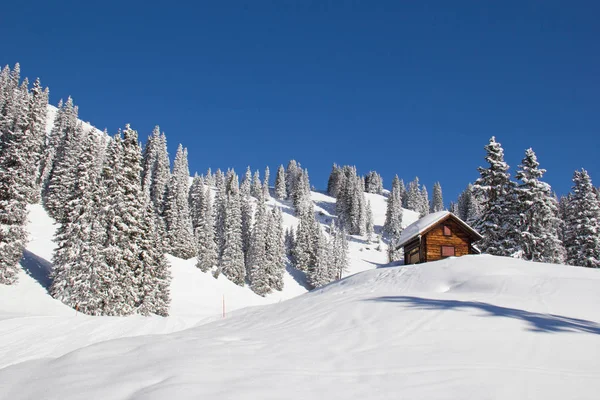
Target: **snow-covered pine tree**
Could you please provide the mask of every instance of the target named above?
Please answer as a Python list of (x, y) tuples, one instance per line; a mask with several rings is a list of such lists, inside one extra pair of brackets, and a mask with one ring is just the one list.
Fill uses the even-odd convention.
[(226, 179), (226, 189), (224, 221), (223, 241), (219, 264), (219, 270), (233, 282), (238, 285), (243, 286), (245, 278), (245, 268), (241, 229), (241, 208), (238, 178), (234, 171), (229, 170)]
[(383, 233), (386, 235), (392, 240), (399, 237), (402, 231), (402, 226), (403, 212), (401, 196), (401, 181), (396, 174), (393, 180), (392, 185), (392, 190), (387, 200), (386, 219), (383, 228)]
[(262, 186), (260, 178), (260, 175), (258, 170), (256, 170), (253, 175), (251, 187), (251, 195), (257, 199), (260, 199), (262, 196)]
[(177, 151), (174, 163), (173, 172), (168, 184), (164, 212), (164, 216), (168, 241), (168, 249), (169, 253), (179, 258), (188, 259), (196, 256), (196, 246), (192, 228), (188, 199), (188, 191), (189, 171), (187, 157), (187, 150), (180, 144)]
[(294, 187), (293, 196), (293, 204), (295, 209), (296, 215), (300, 217), (302, 214), (306, 213), (313, 212), (309, 179), (308, 172), (307, 170), (301, 170), (296, 173), (296, 178), (297, 182)]
[(219, 188), (222, 184), (224, 187), (225, 183), (225, 176), (223, 172), (218, 168), (214, 175), (214, 177), (215, 187)]
[(374, 223), (372, 209), (370, 199), (367, 203), (366, 210), (366, 229), (367, 241), (370, 242), (373, 240), (374, 230)]
[(205, 176), (205, 184), (212, 188), (213, 187), (215, 187), (215, 178), (210, 167), (208, 169)]
[(471, 225), (476, 225), (479, 218), (480, 218), (482, 211), (482, 207), (480, 199), (480, 194), (476, 193), (472, 184), (469, 184), (465, 190), (459, 195), (457, 206), (459, 218)]
[(251, 289), (256, 293), (263, 296), (270, 292), (267, 257), (266, 250), (266, 238), (269, 215), (264, 201), (259, 201), (256, 209), (247, 259), (247, 267), (248, 279)]
[(449, 211), (455, 215), (459, 216), (459, 210), (458, 203), (451, 201), (449, 204)]
[(262, 196), (264, 201), (268, 200), (270, 197), (269, 189), (270, 171), (268, 165), (265, 169), (265, 173), (264, 180), (262, 186)]
[(337, 198), (342, 184), (343, 174), (342, 169), (338, 165), (334, 163), (328, 181), (327, 189), (327, 193), (331, 196)]
[(439, 212), (444, 210), (444, 206), (442, 192), (441, 184), (439, 182), (435, 182), (433, 188), (433, 197), (431, 203), (431, 213)]
[(77, 119), (77, 109), (74, 105), (70, 97), (63, 107), (63, 114), (61, 118), (60, 125), (54, 127), (62, 131), (56, 133), (58, 143), (50, 172), (48, 177), (44, 200), (44, 205), (50, 216), (61, 222), (64, 213), (65, 195), (71, 192), (74, 179), (73, 176), (74, 170), (73, 166), (78, 163), (80, 145), (79, 140), (84, 132), (82, 126)]
[(317, 240), (314, 265), (308, 269), (307, 280), (309, 285), (314, 288), (319, 288), (331, 282), (331, 274), (330, 270), (331, 260), (331, 252), (329, 243), (325, 235), (319, 227)]
[(216, 188), (214, 206), (214, 225), (215, 241), (217, 245), (219, 257), (221, 255), (223, 248), (225, 232), (225, 222), (227, 194), (226, 191), (225, 180), (223, 176), (219, 176), (223, 174), (218, 169), (215, 175), (215, 180)]
[(170, 290), (171, 274), (167, 260), (165, 255), (161, 248), (161, 240), (158, 235), (158, 231), (155, 224), (155, 219), (154, 208), (150, 198), (149, 194), (144, 194), (144, 203), (145, 207), (141, 227), (141, 233), (138, 250), (140, 258), (142, 262), (142, 268), (137, 278), (139, 287), (138, 292), (138, 299), (136, 307), (138, 313), (144, 315), (156, 314), (162, 316), (168, 316), (170, 303)]
[(421, 218), (429, 214), (430, 208), (427, 189), (425, 185), (423, 185), (421, 191), (421, 198), (419, 206), (419, 213)]
[(240, 193), (242, 197), (249, 196), (251, 195), (251, 189), (252, 175), (251, 171), (250, 166), (248, 166), (245, 173), (244, 177), (242, 180), (240, 187)]
[(118, 278), (105, 262), (102, 248), (106, 239), (106, 231), (103, 217), (101, 200), (105, 200), (105, 194), (99, 184), (99, 174), (95, 158), (97, 154), (93, 137), (88, 134), (82, 137), (80, 159), (76, 166), (74, 190), (69, 194), (66, 200), (70, 203), (69, 212), (57, 229), (54, 240), (57, 246), (52, 259), (53, 263), (51, 295), (63, 303), (88, 315), (104, 315), (111, 290), (110, 284)]
[(244, 193), (243, 195), (240, 188), (241, 206), (241, 213), (242, 247), (244, 254), (245, 263), (246, 267), (246, 275), (248, 278), (249, 274), (248, 255), (250, 247), (251, 238), (252, 234), (253, 214), (254, 214), (250, 192)]
[(281, 200), (285, 200), (287, 197), (286, 180), (285, 171), (283, 165), (280, 165), (277, 172), (275, 183), (275, 195), (277, 199)]
[(149, 195), (151, 199), (157, 219), (157, 229), (165, 229), (164, 222), (161, 217), (164, 211), (165, 196), (170, 178), (170, 161), (167, 149), (167, 143), (166, 134), (160, 133), (160, 129), (157, 125), (153, 131), (147, 142), (143, 157), (143, 167), (142, 176), (143, 188)]
[(330, 226), (331, 258), (330, 281), (341, 279), (343, 273), (347, 272), (348, 264), (348, 245), (346, 232), (343, 228), (339, 228), (334, 222)]
[(18, 63), (6, 79), (3, 103), (0, 112), (0, 227), (0, 284), (14, 284), (18, 278), (18, 263), (22, 256), (26, 240), (26, 232), (25, 227), (27, 216), (27, 186), (31, 178), (25, 173), (29, 164), (27, 151), (28, 151), (26, 132), (22, 130), (22, 111), (26, 104), (24, 104), (23, 92), (18, 89), (20, 69)]
[(293, 250), (295, 246), (295, 236), (293, 227), (288, 227), (290, 228), (286, 228), (285, 235), (285, 244), (286, 254), (290, 260), (293, 266), (295, 263), (293, 260)]
[(283, 218), (282, 213), (280, 208), (273, 208), (271, 211), (271, 216), (268, 221), (266, 236), (266, 256), (268, 271), (269, 286), (271, 289), (281, 291), (284, 285), (283, 275), (284, 277), (286, 251), (284, 239)]
[(370, 171), (365, 177), (365, 190), (367, 193), (382, 194), (383, 192), (383, 180), (381, 176), (375, 171)]
[(484, 236), (478, 245), (483, 251), (493, 255), (506, 256), (512, 256), (519, 253), (518, 233), (516, 228), (518, 221), (518, 214), (516, 208), (515, 184), (511, 181), (508, 171), (509, 167), (504, 160), (504, 151), (500, 144), (493, 136), (484, 148), (487, 154), (485, 158), (489, 165), (488, 168), (479, 167), (480, 176), (475, 183), (474, 188), (476, 195), (482, 197), (482, 214), (475, 227)]
[(114, 277), (110, 282), (107, 296), (104, 300), (104, 306), (103, 315), (128, 315), (134, 312), (139, 302), (139, 277), (143, 269), (143, 264), (139, 252), (143, 228), (144, 198), (141, 183), (141, 151), (139, 147), (137, 133), (127, 125), (123, 133), (123, 140), (119, 132), (111, 141), (107, 150), (106, 162), (102, 172), (102, 189), (104, 193), (102, 203), (106, 234), (102, 249), (104, 260), (110, 275)]
[(214, 210), (212, 202), (211, 187), (207, 185), (205, 195), (205, 200), (203, 205), (202, 212), (197, 231), (198, 248), (197, 255), (197, 262), (196, 266), (204, 272), (205, 272), (218, 266), (218, 249), (216, 241), (215, 243), (214, 222)]
[(407, 208), (414, 211), (421, 213), (423, 196), (422, 195), (418, 176), (413, 181), (409, 183), (407, 191)]
[(540, 168), (534, 151), (530, 148), (526, 151), (525, 156), (516, 174), (516, 178), (522, 182), (516, 188), (520, 219), (517, 228), (520, 235), (520, 246), (522, 250), (521, 257), (526, 260), (550, 263), (563, 263), (565, 254), (564, 248), (558, 236), (558, 231), (560, 227), (560, 221), (558, 217), (558, 204), (552, 193), (550, 185), (540, 180), (546, 171)]
[(565, 232), (565, 245), (567, 253), (567, 264), (572, 265), (595, 268), (600, 268), (600, 206), (590, 177), (586, 170), (582, 169), (581, 171), (575, 171), (573, 178), (574, 185), (568, 203)]
[(48, 89), (43, 90), (39, 78), (34, 83), (30, 94), (25, 90), (21, 95), (23, 100), (27, 99), (29, 104), (23, 104), (23, 110), (27, 112), (26, 125), (21, 128), (22, 132), (26, 132), (26, 138), (25, 145), (28, 156), (27, 163), (23, 172), (27, 179), (27, 198), (30, 203), (35, 203), (39, 202), (41, 193), (40, 176), (40, 168), (46, 136), (46, 127), (48, 96)]
[(313, 212), (306, 212), (300, 215), (300, 221), (295, 232), (294, 245), (292, 252), (292, 260), (295, 268), (302, 271), (307, 272), (314, 266), (315, 248), (316, 239), (315, 234), (319, 228)]
[(285, 173), (286, 177), (287, 193), (288, 199), (293, 199), (295, 195), (295, 190), (299, 180), (298, 178), (302, 171), (300, 164), (294, 160), (290, 160), (288, 164)]
[(204, 206), (205, 196), (204, 181), (202, 177), (195, 174), (191, 185), (189, 191), (189, 200), (188, 198), (193, 233), (197, 238), (197, 230), (200, 224), (200, 221), (202, 217)]

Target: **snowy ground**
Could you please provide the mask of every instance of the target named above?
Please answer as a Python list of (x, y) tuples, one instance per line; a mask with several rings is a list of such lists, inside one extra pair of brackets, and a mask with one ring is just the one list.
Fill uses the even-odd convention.
[[(540, 264), (489, 256), (468, 256), (421, 265), (380, 268), (357, 274), (319, 290), (276, 304), (239, 310), (223, 319), (196, 325), (168, 334), (141, 335), (144, 328), (168, 329), (179, 317), (148, 319), (140, 317), (107, 319), (57, 314), (42, 326), (41, 318), (19, 319), (10, 330), (2, 320), (3, 352), (25, 340), (31, 347), (28, 353), (1, 355), (6, 367), (0, 369), (0, 399), (192, 399), (205, 398), (274, 399), (340, 398), (351, 399), (596, 399), (600, 388), (600, 276), (596, 270)], [(77, 341), (82, 332), (105, 338), (92, 345)], [(59, 342), (46, 342), (49, 327), (56, 331)], [(135, 325), (139, 336), (128, 338), (128, 328)]]

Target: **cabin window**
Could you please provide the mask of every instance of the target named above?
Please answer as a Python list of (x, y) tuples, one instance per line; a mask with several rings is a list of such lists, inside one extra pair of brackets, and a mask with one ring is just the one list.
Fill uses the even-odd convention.
[(443, 235), (446, 236), (451, 236), (452, 234), (450, 227), (447, 225), (443, 225)]
[(455, 247), (453, 246), (442, 246), (441, 249), (442, 257), (446, 257), (455, 256)]

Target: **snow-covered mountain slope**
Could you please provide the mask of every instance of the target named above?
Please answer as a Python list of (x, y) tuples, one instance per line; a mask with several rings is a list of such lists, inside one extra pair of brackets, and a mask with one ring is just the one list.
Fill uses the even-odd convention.
[[(52, 240), (55, 229), (54, 222), (40, 205), (32, 205), (29, 214), (29, 242), (22, 263), (25, 272), (21, 273), (19, 283), (14, 286), (0, 286), (0, 336), (7, 345), (0, 346), (0, 367), (39, 357), (56, 357), (78, 348), (114, 338), (167, 333), (187, 328), (201, 322), (222, 318), (223, 311), (228, 315), (231, 311), (242, 308), (279, 302), (306, 293), (303, 274), (289, 268), (284, 277), (284, 291), (271, 293), (264, 298), (257, 295), (248, 288), (235, 285), (222, 275), (217, 280), (209, 273), (204, 273), (195, 267), (195, 259), (183, 260), (169, 256), (173, 278), (171, 289), (172, 301), (169, 318), (153, 318), (131, 317), (127, 318), (89, 317), (78, 313), (52, 298), (47, 291), (50, 282), (48, 276), (52, 267), (51, 262), (54, 245)], [(366, 244), (365, 238), (352, 237), (349, 243), (350, 263), (348, 275), (386, 263), (386, 244), (381, 245), (381, 251), (375, 250), (375, 245)], [(329, 224), (335, 208), (335, 199), (320, 193), (312, 193), (316, 211), (322, 223)], [(366, 194), (372, 203), (375, 223), (379, 230), (385, 219), (386, 199), (382, 196)], [(296, 226), (298, 221), (289, 202), (270, 199), (268, 205), (283, 208), (285, 227)], [(415, 213), (406, 210), (406, 224), (410, 223), (417, 217)]]
[[(109, 340), (67, 352), (58, 357), (44, 352), (0, 370), (0, 399), (60, 399), (97, 398), (124, 399), (187, 399), (210, 398), (263, 399), (327, 399), (331, 398), (358, 399), (596, 399), (600, 386), (600, 275), (597, 270), (535, 263), (490, 256), (465, 256), (422, 265), (379, 268), (354, 275), (320, 289), (281, 303), (236, 311), (224, 319), (198, 325), (175, 333)], [(115, 328), (107, 323), (106, 330)]]

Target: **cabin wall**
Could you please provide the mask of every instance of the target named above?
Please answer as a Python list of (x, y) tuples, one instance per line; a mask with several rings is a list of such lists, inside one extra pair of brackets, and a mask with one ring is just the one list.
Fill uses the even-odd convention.
[[(426, 244), (424, 252), (425, 261), (433, 261), (442, 259), (442, 246), (453, 246), (455, 249), (455, 256), (461, 256), (469, 254), (471, 240), (468, 234), (464, 232), (460, 226), (455, 222), (451, 220), (446, 220), (438, 225), (425, 235), (424, 240)], [(451, 230), (451, 236), (443, 236), (443, 226), (445, 225), (449, 226)]]

